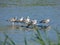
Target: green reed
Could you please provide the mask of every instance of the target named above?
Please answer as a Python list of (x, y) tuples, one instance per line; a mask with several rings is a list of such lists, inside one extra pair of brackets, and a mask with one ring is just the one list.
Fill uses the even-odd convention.
[[(44, 33), (46, 37), (46, 42), (44, 41), (42, 37), (39, 29), (37, 28), (39, 27), (33, 27), (34, 29), (37, 33), (35, 33), (35, 37), (36, 36), (33, 40), (37, 42), (42, 45), (46, 45), (46, 43), (47, 41), (48, 45), (56, 45), (55, 43), (51, 42), (49, 38), (47, 37), (47, 33), (45, 29), (44, 32)], [(5, 32), (4, 34), (5, 38), (3, 42), (2, 41), (2, 45), (16, 45), (16, 44)], [(60, 45), (60, 33), (57, 28), (56, 29), (52, 29), (56, 32), (58, 39), (58, 44), (57, 45)], [(24, 29), (24, 41), (25, 45), (29, 45), (27, 43), (26, 33)], [(1, 42), (1, 41), (0, 40), (0, 42)]]
[[(55, 45), (57, 44), (55, 42), (51, 41), (50, 40), (47, 36), (47, 30), (41, 30), (44, 31), (45, 36), (46, 38), (45, 43), (42, 37), (39, 29), (37, 28), (39, 27), (34, 27), (36, 32), (38, 33), (34, 35), (37, 37), (33, 40), (38, 42), (42, 45), (46, 45), (46, 41), (48, 44), (49, 45)], [(54, 29), (53, 28), (54, 32), (55, 30), (58, 38), (58, 44), (57, 45), (60, 45), (60, 31), (59, 33), (58, 29)]]
[(25, 45), (27, 45), (27, 41), (26, 37), (24, 37), (24, 41)]
[(55, 30), (58, 38), (58, 45), (60, 45), (60, 32), (58, 28), (56, 28), (58, 27), (54, 28), (54, 32)]
[(33, 27), (37, 33), (36, 35), (35, 33), (36, 39), (33, 39), (33, 40), (38, 42), (42, 45), (45, 45), (45, 43), (41, 36), (40, 32), (39, 31), (38, 27), (35, 26)]
[(4, 32), (5, 38), (2, 45), (7, 45), (5, 44), (10, 45), (16, 45), (14, 41), (5, 33)]
[(27, 45), (26, 33), (24, 29), (23, 32), (24, 30), (24, 41), (25, 45)]

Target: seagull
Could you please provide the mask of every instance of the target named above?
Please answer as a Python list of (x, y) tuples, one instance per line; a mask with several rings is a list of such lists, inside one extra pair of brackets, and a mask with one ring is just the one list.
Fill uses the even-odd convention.
[(15, 16), (14, 18), (10, 19), (11, 22), (17, 21), (16, 20)]
[(18, 19), (14, 17), (15, 18), (12, 18), (8, 20), (5, 21), (7, 21), (14, 22)]
[(27, 17), (24, 21), (27, 25), (30, 21), (30, 19), (28, 15)]
[(41, 20), (40, 23), (49, 23), (50, 21), (50, 19), (44, 19), (46, 20)]
[(18, 20), (21, 22), (23, 22), (24, 18), (22, 17)]
[(37, 24), (37, 20), (33, 20), (31, 21), (33, 25), (36, 25)]
[(28, 27), (32, 25), (36, 25), (37, 24), (37, 20), (31, 20), (31, 22), (27, 24), (27, 28)]
[(14, 24), (17, 20), (17, 19), (18, 18), (14, 17), (12, 18), (8, 20), (6, 20), (12, 22), (13, 26)]

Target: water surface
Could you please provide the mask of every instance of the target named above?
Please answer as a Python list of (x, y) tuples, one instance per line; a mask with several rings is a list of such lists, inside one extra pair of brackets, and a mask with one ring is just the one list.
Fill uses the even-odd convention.
[[(43, 19), (47, 19), (48, 17), (51, 21), (50, 20), (49, 24), (46, 24), (51, 26), (51, 29), (49, 29), (48, 34), (48, 35), (52, 41), (53, 38), (53, 41), (57, 42), (57, 39), (56, 32), (52, 29), (58, 27), (59, 30), (60, 28), (59, 29), (60, 25), (60, 19), (59, 21), (60, 17), (60, 6), (25, 6), (17, 7), (19, 6), (15, 7), (16, 6), (12, 7), (2, 7), (4, 8), (0, 7), (0, 37), (2, 40), (3, 42), (4, 38), (4, 33), (3, 35), (4, 32), (8, 34), (11, 39), (12, 37), (12, 41), (13, 39), (16, 44), (17, 45), (24, 45), (24, 36), (26, 35), (27, 40), (29, 41), (28, 44), (29, 45), (30, 45), (31, 42), (32, 44), (31, 39), (32, 41), (31, 37), (32, 38), (34, 34), (34, 29), (28, 29), (24, 27), (15, 26), (11, 26), (11, 23), (6, 21), (6, 20), (11, 18), (14, 17), (18, 17), (19, 18), (23, 16), (23, 17), (30, 16), (31, 19), (37, 19), (39, 21)], [(33, 41), (34, 45), (40, 45), (38, 43), (34, 42)], [(41, 32), (42, 35), (45, 35), (43, 34), (45, 33)], [(19, 23), (16, 23), (16, 25), (19, 25)], [(25, 33), (24, 35), (24, 30), (26, 30)]]

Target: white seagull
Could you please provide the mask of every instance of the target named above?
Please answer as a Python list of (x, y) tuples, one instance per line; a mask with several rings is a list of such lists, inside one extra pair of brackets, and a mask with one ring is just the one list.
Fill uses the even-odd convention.
[(33, 20), (31, 21), (33, 25), (36, 25), (37, 24), (37, 20)]
[(13, 26), (16, 21), (18, 19), (14, 17), (15, 18), (12, 18), (8, 20), (6, 20), (12, 22)]
[(22, 17), (18, 20), (21, 22), (23, 22), (24, 18)]
[(11, 22), (15, 22), (16, 20), (15, 16), (14, 18), (11, 18), (10, 20)]
[(44, 19), (46, 20), (41, 20), (40, 23), (49, 23), (50, 21), (50, 19)]
[(30, 24), (29, 22), (27, 26), (28, 27), (32, 25), (36, 25), (37, 24), (37, 20), (31, 20)]
[(30, 23), (30, 19), (28, 15), (27, 18), (23, 21), (27, 24)]

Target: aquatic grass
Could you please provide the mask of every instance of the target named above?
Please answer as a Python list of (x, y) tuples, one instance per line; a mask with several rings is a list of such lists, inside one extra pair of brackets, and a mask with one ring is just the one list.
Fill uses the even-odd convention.
[(54, 29), (55, 33), (56, 32), (58, 39), (58, 45), (60, 45), (60, 32), (57, 27), (55, 28)]
[(39, 42), (41, 45), (45, 45), (45, 43), (42, 37), (41, 36), (40, 32), (39, 31), (38, 27), (34, 26), (34, 28), (37, 33), (37, 34), (34, 35), (36, 36), (35, 39), (32, 40)]
[[(46, 44), (47, 41), (48, 45), (57, 45), (54, 43), (55, 42), (50, 41), (50, 40), (47, 36), (47, 31), (45, 30), (43, 30), (46, 37), (46, 41), (46, 42), (45, 42), (42, 37), (39, 29), (37, 26), (35, 26), (33, 27), (36, 32), (35, 34), (34, 32), (35, 36), (32, 40), (36, 42), (37, 42), (42, 45), (46, 45)], [(3, 42), (2, 41), (2, 45), (16, 45), (14, 41), (5, 33), (4, 34), (5, 38)], [(58, 39), (58, 44), (56, 44), (59, 45), (60, 45), (60, 33), (57, 28), (52, 29), (55, 31), (56, 31), (56, 32)], [(27, 30), (23, 30), (24, 34), (24, 44), (27, 45), (28, 45), (26, 33), (25, 31)], [(32, 41), (32, 43), (33, 43), (33, 42)]]
[(0, 40), (0, 45), (3, 45), (3, 41)]
[(5, 39), (3, 45), (7, 45), (6, 44), (8, 37), (5, 33)]
[(25, 36), (24, 39), (25, 45), (27, 45), (27, 40)]
[(14, 41), (5, 33), (4, 32), (5, 38), (4, 42), (3, 40), (3, 45), (9, 44), (10, 45), (16, 45)]
[(24, 34), (24, 41), (25, 45), (29, 45), (27, 43), (26, 34), (25, 30), (23, 30)]
[(46, 41), (48, 45), (56, 45), (54, 42), (50, 41), (50, 40), (47, 34), (47, 30), (43, 30), (46, 38), (45, 42)]
[(11, 38), (10, 41), (12, 45), (17, 45), (15, 43)]
[[(49, 41), (51, 40), (47, 37), (48, 35), (47, 34), (47, 30), (41, 30), (45, 32), (44, 33), (46, 38), (46, 41), (45, 39), (46, 42), (44, 42), (44, 40), (42, 38), (40, 31), (38, 28), (39, 27), (34, 27), (36, 32), (38, 33), (34, 35), (36, 36), (33, 40), (38, 42), (42, 45), (46, 45), (46, 43), (47, 42), (47, 44), (50, 45), (56, 45), (56, 43), (52, 41)], [(55, 30), (56, 30), (57, 35), (58, 39), (58, 45), (60, 45), (60, 34), (58, 30), (56, 29), (52, 29)]]

